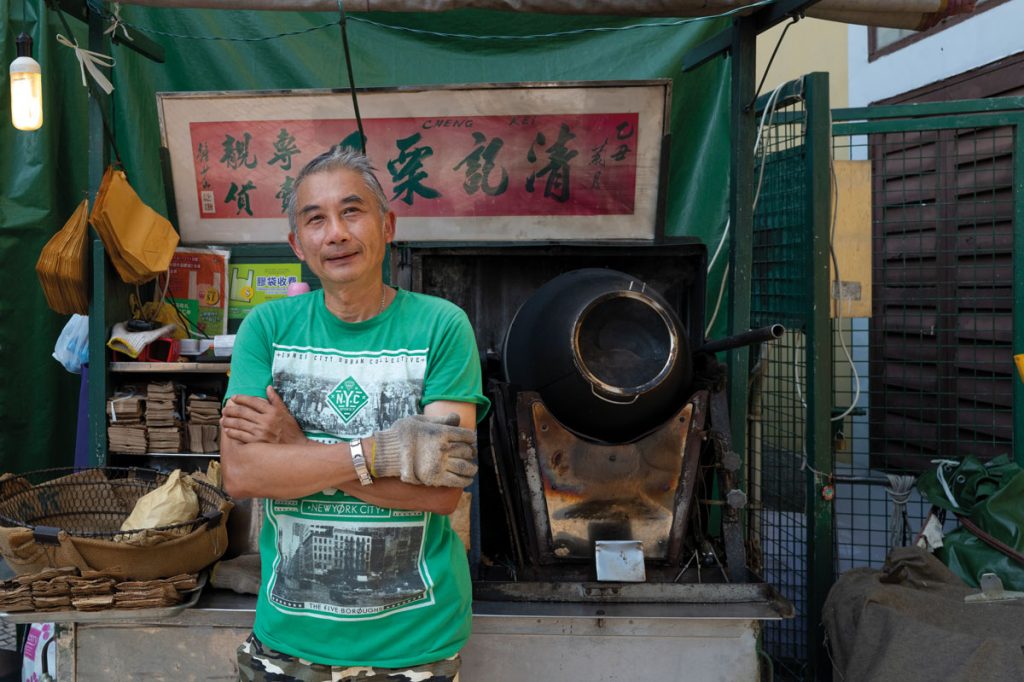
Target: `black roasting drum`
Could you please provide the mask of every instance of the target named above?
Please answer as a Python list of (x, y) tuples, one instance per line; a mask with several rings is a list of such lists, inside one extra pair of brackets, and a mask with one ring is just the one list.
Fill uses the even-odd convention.
[(520, 308), (507, 331), (504, 347), (504, 367), (508, 381), (519, 388), (538, 392), (549, 409), (566, 427), (583, 436), (606, 442), (628, 442), (655, 428), (679, 408), (691, 381), (691, 361), (686, 334), (677, 315), (658, 293), (630, 274), (604, 269), (580, 269), (558, 276), (540, 287)]

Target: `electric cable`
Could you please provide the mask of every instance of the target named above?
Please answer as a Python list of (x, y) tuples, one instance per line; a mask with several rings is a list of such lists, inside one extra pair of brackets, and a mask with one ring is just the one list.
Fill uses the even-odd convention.
[(730, 264), (727, 262), (723, 270), (721, 281), (716, 301), (711, 317), (705, 329), (705, 338), (709, 335), (716, 321), (724, 295), (728, 279)]
[[(779, 97), (786, 83), (784, 83), (776, 87), (771, 94), (762, 113), (755, 139), (753, 154), (755, 158), (761, 152), (761, 158), (758, 181), (755, 192), (752, 207), (752, 213), (756, 212), (764, 176), (767, 152), (762, 144), (763, 134), (766, 125), (771, 127)], [(728, 263), (723, 271), (719, 291), (711, 317), (705, 328), (705, 336), (709, 335), (717, 318), (723, 298), (728, 279), (729, 268)], [(709, 276), (730, 232), (731, 216), (727, 221), (721, 237), (707, 269), (708, 276)]]
[(343, 0), (337, 0), (340, 17), (339, 23), (348, 78), (353, 106), (359, 136), (360, 150), (364, 156), (366, 153), (366, 138), (360, 113), (354, 80), (353, 71), (346, 26), (347, 22), (344, 7)]
[(775, 45), (758, 86), (750, 103), (745, 107), (744, 111), (749, 111), (755, 104), (763, 86), (767, 78), (768, 74), (780, 47), (790, 27), (802, 18), (801, 15), (794, 15), (789, 23), (785, 25), (780, 36)]
[[(840, 344), (846, 358), (850, 366), (855, 383), (855, 394), (850, 404), (844, 412), (831, 418), (831, 421), (839, 421), (844, 419), (856, 408), (861, 396), (861, 383), (860, 376), (846, 343), (842, 328), (842, 296), (836, 299), (836, 315)], [(838, 184), (835, 168), (834, 158), (830, 152), (830, 174), (832, 186), (833, 205), (829, 244), (829, 251), (835, 273), (835, 282), (841, 283), (838, 260), (835, 252), (834, 245), (835, 232), (837, 221), (839, 197)]]

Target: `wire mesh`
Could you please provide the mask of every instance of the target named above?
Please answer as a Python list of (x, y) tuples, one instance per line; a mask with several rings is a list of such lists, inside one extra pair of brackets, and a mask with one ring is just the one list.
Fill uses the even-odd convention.
[[(813, 238), (808, 219), (810, 176), (807, 111), (794, 97), (764, 116), (756, 167), (758, 182), (753, 238), (751, 322), (756, 327), (781, 321), (789, 330), (782, 340), (756, 348), (750, 386), (748, 463), (751, 501), (748, 523), (751, 566), (795, 605), (796, 619), (766, 625), (762, 640), (777, 679), (805, 679), (810, 675), (820, 614), (809, 612), (813, 590), (821, 581), (810, 521), (818, 499), (807, 499), (808, 491), (833, 492), (834, 576), (854, 567), (879, 567), (892, 547), (913, 543), (931, 507), (913, 488), (914, 479), (937, 459), (1013, 455), (1013, 224), (1016, 211), (1014, 173), (1015, 126), (977, 127), (970, 116), (955, 117), (956, 126), (938, 130), (925, 119), (886, 124), (870, 134), (833, 137), (835, 188), (831, 244), (858, 244), (859, 249), (832, 249), (833, 302), (831, 399), (807, 394), (808, 338), (822, 338), (813, 325), (811, 277)], [(816, 454), (808, 444), (809, 425), (822, 423), (821, 409), (831, 410), (831, 451)], [(843, 176), (860, 172), (870, 185), (870, 201), (839, 194)], [(871, 234), (843, 232), (856, 228), (858, 208)], [(846, 307), (857, 296), (862, 305)]]
[[(121, 526), (131, 513), (140, 498), (158, 488), (168, 479), (167, 475), (148, 469), (111, 467), (80, 470), (58, 469), (41, 470), (0, 480), (0, 525), (36, 529), (47, 527), (62, 530), (75, 537), (108, 539), (128, 537), (137, 531), (122, 531)], [(196, 494), (199, 506), (196, 518), (146, 530), (189, 532), (208, 521), (208, 515), (217, 514), (222, 502), (228, 498), (220, 489), (201, 481), (193, 480), (191, 487)]]
[(808, 186), (805, 138), (805, 108), (802, 100), (789, 100), (763, 114), (756, 170), (760, 183), (754, 215), (751, 306), (751, 325), (757, 327), (779, 322), (790, 330), (780, 339), (755, 349), (750, 393), (748, 458), (751, 501), (748, 525), (752, 567), (794, 605), (796, 618), (765, 624), (762, 646), (772, 660), (775, 679), (803, 679), (808, 665), (808, 573), (806, 484), (809, 473), (805, 439), (807, 421), (804, 379), (806, 317), (810, 307), (806, 265), (812, 237), (807, 225)]
[(833, 319), (835, 405), (854, 409), (833, 428), (834, 469), (838, 480), (835, 505), (837, 573), (856, 567), (879, 567), (891, 547), (910, 543), (925, 521), (930, 504), (913, 490), (904, 509), (894, 503), (887, 474), (915, 475), (934, 466), (934, 459), (959, 459), (969, 454), (985, 459), (1012, 452), (1014, 366), (1012, 361), (1013, 171), (1014, 128), (1008, 127), (925, 129), (909, 121), (906, 131), (834, 137), (834, 156), (869, 163), (872, 178), (871, 263), (872, 304), (869, 316)]

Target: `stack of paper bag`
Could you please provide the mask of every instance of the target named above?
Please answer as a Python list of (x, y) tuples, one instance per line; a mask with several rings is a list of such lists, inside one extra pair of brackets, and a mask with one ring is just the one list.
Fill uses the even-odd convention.
[(121, 279), (130, 284), (140, 284), (155, 278), (158, 274), (167, 270), (179, 240), (178, 236), (170, 222), (144, 203), (128, 183), (124, 173), (108, 167), (104, 175), (89, 221), (98, 232), (111, 259)]
[(175, 403), (177, 395), (174, 383), (167, 380), (167, 382), (150, 382), (147, 387), (146, 408), (146, 424), (151, 427), (159, 427), (174, 426), (177, 422), (177, 417), (175, 409)]
[(221, 412), (221, 402), (219, 398), (202, 394), (191, 394), (188, 399), (186, 412), (188, 417), (188, 424), (187, 431), (189, 450), (195, 453), (207, 453), (219, 451), (219, 420)]
[(161, 453), (176, 453), (181, 451), (182, 441), (182, 429), (178, 426), (171, 427), (149, 427), (147, 430), (149, 445), (152, 452)]
[(117, 393), (107, 402), (106, 410), (109, 422), (108, 429), (109, 448), (111, 452), (130, 454), (145, 454), (148, 450), (146, 428), (142, 421), (144, 404), (144, 396), (136, 389), (132, 387), (125, 387)]
[(125, 387), (113, 395), (107, 402), (106, 410), (108, 418), (111, 423), (130, 424), (141, 424), (143, 415), (144, 398), (135, 387)]
[(218, 424), (221, 414), (221, 400), (215, 396), (210, 396), (199, 393), (189, 395), (187, 403), (187, 413), (189, 424), (207, 424), (214, 425)]
[(177, 392), (174, 383), (169, 382), (152, 382), (147, 386), (146, 417), (147, 431), (150, 449), (154, 452), (171, 453), (180, 452), (182, 443), (182, 430), (180, 416), (177, 412), (175, 402), (177, 398)]
[(64, 226), (44, 245), (36, 264), (36, 271), (49, 307), (55, 312), (63, 314), (88, 314), (87, 258), (87, 225), (88, 199), (81, 202)]
[(148, 451), (146, 429), (142, 424), (131, 425), (121, 424), (110, 424), (108, 428), (109, 451), (117, 453), (130, 454), (144, 454)]

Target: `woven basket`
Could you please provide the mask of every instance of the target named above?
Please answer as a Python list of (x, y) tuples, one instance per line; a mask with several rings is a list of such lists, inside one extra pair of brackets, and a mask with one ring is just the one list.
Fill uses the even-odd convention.
[(233, 505), (229, 497), (220, 489), (200, 481), (194, 481), (201, 510), (196, 518), (185, 522), (141, 531), (166, 536), (167, 540), (142, 548), (122, 541), (139, 534), (139, 530), (121, 531), (120, 527), (131, 512), (139, 498), (166, 482), (167, 475), (154, 470), (133, 468), (92, 468), (79, 471), (71, 469), (51, 469), (0, 477), (0, 553), (17, 573), (24, 574), (50, 567), (75, 566), (83, 570), (119, 570), (138, 579), (153, 579), (198, 571), (217, 560), (227, 548), (226, 518)]

